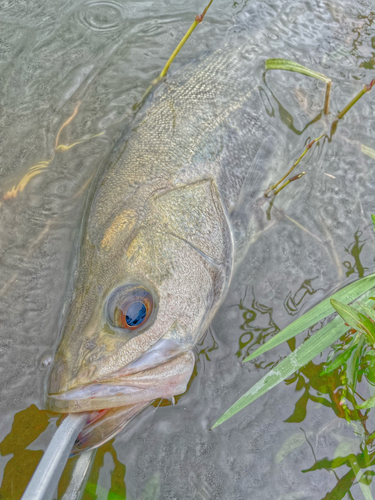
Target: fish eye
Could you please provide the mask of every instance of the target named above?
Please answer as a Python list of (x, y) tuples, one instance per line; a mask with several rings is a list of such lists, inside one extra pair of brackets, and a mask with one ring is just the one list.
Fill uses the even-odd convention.
[(107, 303), (107, 315), (111, 324), (115, 327), (127, 330), (135, 330), (146, 324), (153, 310), (154, 304), (152, 294), (144, 287), (137, 285), (126, 285), (113, 291), (110, 296)]

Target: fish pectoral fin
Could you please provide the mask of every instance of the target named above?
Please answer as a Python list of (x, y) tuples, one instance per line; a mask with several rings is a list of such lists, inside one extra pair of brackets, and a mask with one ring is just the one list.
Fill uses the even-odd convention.
[(232, 258), (233, 249), (231, 229), (224, 205), (214, 179), (208, 178), (194, 183), (181, 186), (153, 197), (153, 205), (152, 210), (157, 218), (158, 225), (162, 227), (164, 231), (184, 241), (216, 263), (221, 264)]

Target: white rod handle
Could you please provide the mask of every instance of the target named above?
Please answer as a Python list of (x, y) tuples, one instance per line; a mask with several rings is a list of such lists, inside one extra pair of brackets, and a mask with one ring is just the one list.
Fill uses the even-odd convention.
[(88, 413), (81, 413), (79, 414), (69, 414), (58, 428), (51, 441), (29, 483), (22, 497), (22, 500), (51, 500), (53, 499), (62, 473), (76, 438), (88, 420)]

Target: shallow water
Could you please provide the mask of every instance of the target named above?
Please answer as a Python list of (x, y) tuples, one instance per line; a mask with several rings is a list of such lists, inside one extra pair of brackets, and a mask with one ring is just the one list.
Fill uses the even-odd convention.
[[(373, 92), (364, 96), (340, 124), (332, 142), (323, 142), (307, 155), (301, 167), (308, 174), (278, 195), (271, 212), (273, 224), (261, 233), (236, 272), (229, 293), (203, 342), (197, 348), (196, 375), (175, 407), (165, 403), (148, 409), (126, 431), (100, 449), (83, 498), (122, 498), (137, 499), (283, 499), (364, 498), (358, 481), (336, 486), (349, 470), (346, 464), (334, 472), (324, 469), (302, 473), (320, 459), (360, 453), (361, 439), (331, 405), (319, 403), (320, 389), (314, 381), (318, 372), (312, 365), (295, 381), (279, 386), (213, 432), (208, 430), (218, 417), (276, 362), (291, 351), (285, 344), (252, 363), (240, 364), (246, 353), (339, 287), (373, 271), (375, 240), (372, 225), (375, 153), (360, 147), (374, 148), (375, 108)], [(64, 298), (68, 294), (76, 244), (90, 180), (133, 115), (132, 108), (158, 73), (197, 13), (204, 9), (201, 3), (105, 1), (42, 3), (32, 2), (2, 2), (2, 30), (0, 142), (1, 153), (0, 208), (0, 322), (1, 389), (0, 454), (1, 499), (19, 499), (53, 432), (57, 418), (37, 409), (43, 409), (43, 385), (56, 340)], [(374, 76), (375, 48), (375, 7), (370, 1), (259, 1), (231, 3), (215, 0), (204, 20), (172, 65), (173, 72), (205, 51), (213, 51), (227, 39), (234, 46), (249, 37), (264, 49), (264, 57), (290, 58), (333, 78), (331, 113), (337, 112)], [(268, 73), (265, 82), (273, 99), (264, 103), (281, 138), (274, 158), (288, 168), (311, 140), (324, 132), (324, 119), (308, 125), (321, 111), (324, 98), (324, 84), (292, 73)], [(22, 189), (12, 190), (34, 164), (39, 170)], [(60, 487), (60, 496), (70, 478), (67, 471)], [(79, 104), (75, 117), (57, 134)], [(342, 496), (327, 496), (336, 487)], [(374, 431), (371, 414), (366, 426)], [(341, 388), (333, 386), (330, 397)]]

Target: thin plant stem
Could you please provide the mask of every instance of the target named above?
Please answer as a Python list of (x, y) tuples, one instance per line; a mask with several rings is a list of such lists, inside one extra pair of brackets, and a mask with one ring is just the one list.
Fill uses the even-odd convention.
[(213, 1), (214, 0), (210, 0), (208, 4), (201, 15), (196, 15), (194, 21), (171, 55), (166, 64), (161, 72), (158, 77), (153, 80), (141, 99), (140, 103), (135, 105), (133, 109), (138, 107), (142, 103), (153, 87), (155, 85), (166, 75), (169, 68), (171, 64), (179, 52), (194, 30), (195, 30), (196, 26), (202, 22), (204, 17), (207, 12)]
[(356, 95), (342, 111), (338, 113), (337, 117), (338, 119), (342, 119), (343, 117), (351, 108), (365, 93), (370, 91), (375, 83), (375, 79), (373, 79), (370, 83), (365, 85), (363, 89)]
[[(277, 59), (271, 59), (266, 61), (266, 70), (275, 69), (281, 69), (298, 72), (310, 76), (312, 76), (326, 82), (327, 85), (324, 109), (324, 114), (328, 114), (331, 88), (331, 80), (330, 80), (322, 74), (316, 73), (292, 61)], [(285, 183), (278, 189), (276, 189), (290, 174), (302, 159), (315, 142), (318, 141), (327, 134), (322, 134), (321, 136), (311, 142), (307, 147), (302, 154), (292, 166), (289, 170), (276, 184), (272, 185), (265, 191), (264, 196), (267, 197), (272, 190), (275, 196), (291, 182), (298, 179), (304, 174), (294, 177)], [(365, 85), (361, 91), (355, 96), (341, 112), (339, 112), (331, 127), (330, 136), (327, 136), (330, 142), (337, 128), (339, 121), (364, 94), (370, 91), (375, 84), (375, 78), (370, 83)], [(272, 209), (272, 203), (268, 210)], [(267, 211), (267, 217), (271, 216)]]
[(308, 234), (313, 238), (317, 240), (320, 244), (324, 245), (323, 241), (317, 236), (312, 233), (305, 227), (294, 219), (285, 213), (284, 216), (287, 219), (291, 222), (293, 223), (299, 228), (304, 231)]
[(209, 4), (206, 7), (201, 15), (196, 15), (195, 19), (191, 26), (178, 45), (170, 57), (165, 66), (160, 74), (152, 83), (155, 84), (159, 82), (166, 74), (170, 66), (174, 59), (194, 30), (198, 24), (202, 22), (205, 15), (213, 1), (214, 0), (210, 0)]
[(267, 219), (268, 221), (271, 220), (271, 212), (275, 199), (275, 197), (273, 197), (270, 202), (269, 205), (269, 206), (266, 212)]
[(324, 107), (324, 114), (329, 114), (329, 107), (330, 99), (331, 87), (332, 83), (330, 80), (326, 85), (326, 91)]
[(275, 191), (274, 192), (273, 194), (276, 195), (290, 183), (301, 178), (302, 176), (306, 174), (306, 172), (303, 172), (289, 179), (280, 187)]
[[(279, 185), (281, 183), (286, 179), (295, 168), (315, 142), (318, 142), (321, 138), (325, 136), (325, 134), (322, 134), (322, 135), (312, 141), (308, 144), (306, 148), (300, 156), (285, 175), (275, 184), (269, 187), (266, 191), (264, 195), (266, 198), (270, 192), (276, 189)], [(280, 189), (276, 192), (273, 193), (276, 194), (282, 189)], [(285, 185), (282, 186), (285, 187)]]

